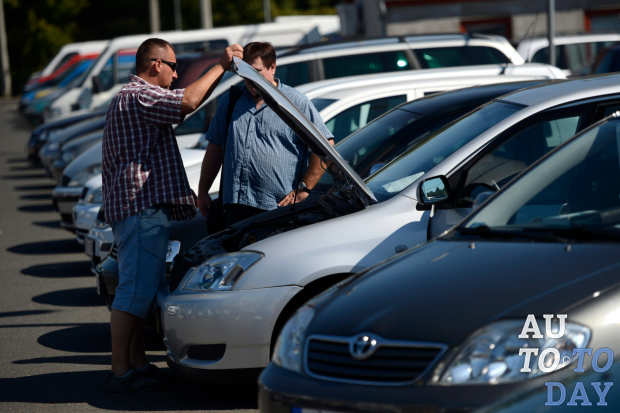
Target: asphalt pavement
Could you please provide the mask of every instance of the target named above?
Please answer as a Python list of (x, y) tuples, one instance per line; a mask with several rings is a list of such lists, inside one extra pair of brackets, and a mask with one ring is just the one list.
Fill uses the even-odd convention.
[[(32, 166), (26, 161), (25, 146), (32, 129), (16, 110), (17, 102), (3, 100), (0, 104), (0, 411), (37, 412), (79, 412), (109, 410), (116, 411), (256, 411), (257, 403), (257, 385), (173, 382), (166, 391), (140, 394), (108, 394), (105, 389), (105, 380), (109, 371), (111, 345), (109, 323), (109, 313), (102, 299), (96, 293), (95, 280), (83, 248), (75, 241), (75, 236), (60, 227), (58, 214), (52, 210), (51, 193), (56, 184), (40, 169)], [(163, 345), (153, 329), (148, 330), (146, 344), (150, 360), (160, 367), (166, 367)]]

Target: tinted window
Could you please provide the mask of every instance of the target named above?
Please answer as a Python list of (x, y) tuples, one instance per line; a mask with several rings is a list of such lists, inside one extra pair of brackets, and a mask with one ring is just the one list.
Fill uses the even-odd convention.
[(319, 112), (321, 111), (336, 101), (335, 99), (330, 99), (316, 98), (311, 100), (317, 111)]
[(118, 75), (118, 79), (117, 83), (123, 84), (128, 82), (130, 74), (136, 74), (136, 63), (135, 61), (136, 57), (135, 53), (123, 53), (118, 55), (118, 70), (117, 68)]
[(333, 134), (335, 143), (337, 143), (347, 136), (361, 128), (379, 116), (387, 112), (402, 103), (406, 102), (406, 95), (401, 95), (387, 98), (378, 99), (360, 104), (352, 107), (340, 113), (325, 123), (327, 127)]
[(614, 48), (606, 52), (604, 56), (593, 71), (593, 74), (601, 74), (615, 72), (620, 71), (620, 48)]
[(391, 52), (371, 53), (360, 55), (350, 55), (323, 59), (324, 73), (326, 79), (368, 74), (398, 71), (410, 70), (411, 66), (404, 51), (393, 51)]
[[(556, 66), (565, 70), (569, 70), (573, 73), (578, 74), (587, 74), (588, 69), (586, 68), (591, 65), (599, 52), (605, 48), (612, 46), (615, 42), (596, 42), (572, 44), (560, 46), (555, 46), (556, 54)], [(537, 51), (531, 59), (532, 62), (541, 63), (549, 63), (549, 46)], [(582, 73), (585, 69), (586, 72)]]
[(203, 41), (189, 42), (185, 43), (173, 44), (176, 54), (198, 51), (207, 51), (217, 49), (224, 49), (229, 46), (227, 39), (213, 39), (215, 40)]
[(192, 116), (186, 118), (182, 124), (176, 128), (174, 132), (177, 136), (190, 134), (197, 133), (201, 133), (205, 131), (205, 122), (206, 114), (209, 105), (215, 101), (211, 101), (206, 105), (192, 114)]
[(415, 49), (414, 51), (420, 63), (423, 68), (434, 68), (477, 65), (510, 63), (510, 60), (502, 52), (495, 48), (478, 46), (465, 46), (461, 47), (453, 47), (420, 49)]
[(414, 147), (368, 179), (367, 184), (379, 200), (384, 200), (389, 198), (400, 192), (428, 171), (476, 137), (515, 113), (524, 108), (520, 106), (501, 102), (494, 102), (470, 113), (457, 121), (452, 123), (433, 134), (422, 140)]
[(276, 66), (276, 77), (279, 78), (282, 83), (289, 86), (294, 87), (305, 84), (310, 82), (308, 64), (308, 62), (300, 62), (298, 63), (293, 63), (280, 66)]
[(580, 122), (583, 115), (569, 115), (540, 121), (518, 132), (498, 148), (487, 154), (469, 170), (462, 196), (460, 200), (465, 203), (473, 202), (480, 193), (490, 191), (494, 192), (501, 189), (504, 185), (530, 165), (554, 148), (567, 141), (577, 133)]
[(99, 79), (100, 79), (102, 90), (106, 91), (110, 89), (114, 86), (114, 57), (111, 57), (102, 69), (99, 75)]

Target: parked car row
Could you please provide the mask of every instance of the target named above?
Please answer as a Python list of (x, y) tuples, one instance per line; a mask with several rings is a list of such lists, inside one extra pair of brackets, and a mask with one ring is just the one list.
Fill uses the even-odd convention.
[[(566, 70), (540, 63), (527, 63), (501, 38), (443, 34), (300, 46), (279, 51), (276, 76), (309, 96), (338, 142), (332, 147), (295, 106), (250, 66), (239, 59), (202, 107), (175, 129), (190, 185), (196, 191), (202, 158), (209, 143), (204, 138), (220, 99), (231, 87), (244, 81), (252, 83), (272, 110), (329, 166), (311, 196), (303, 202), (258, 215), (209, 235), (203, 217), (173, 225), (167, 258), (170, 268), (151, 315), (167, 349), (167, 364), (183, 378), (204, 381), (255, 381), (260, 373), (260, 409), (265, 412), (304, 411), (456, 411), (515, 412), (544, 407), (545, 383), (575, 383), (576, 349), (617, 349), (617, 245), (620, 233), (620, 74), (566, 78)], [(98, 292), (111, 306), (118, 283), (118, 267), (111, 229), (103, 220), (101, 181), (101, 134), (107, 102), (98, 109), (80, 112), (75, 123), (57, 120), (36, 129), (28, 149), (60, 183), (52, 195), (65, 228), (75, 232), (92, 262)], [(529, 315), (538, 316), (537, 326), (545, 332), (544, 314), (567, 314), (565, 333), (537, 337), (519, 336)], [(187, 71), (178, 84), (203, 74), (215, 62), (209, 53), (186, 54)], [(538, 348), (558, 351), (550, 356), (532, 355), (532, 371), (522, 371), (525, 357), (519, 349)], [(609, 381), (586, 358), (585, 373), (595, 381)]]

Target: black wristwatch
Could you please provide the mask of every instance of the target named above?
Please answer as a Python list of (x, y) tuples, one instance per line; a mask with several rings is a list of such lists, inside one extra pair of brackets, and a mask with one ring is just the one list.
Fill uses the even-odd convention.
[(304, 182), (300, 182), (298, 186), (298, 189), (302, 190), (307, 193), (309, 194), (313, 191), (312, 190), (308, 188)]

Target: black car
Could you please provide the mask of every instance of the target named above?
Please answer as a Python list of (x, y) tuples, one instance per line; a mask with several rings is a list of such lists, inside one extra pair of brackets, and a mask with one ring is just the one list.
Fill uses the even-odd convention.
[[(368, 176), (378, 165), (395, 158), (435, 131), (479, 106), (497, 97), (517, 90), (547, 82), (547, 80), (535, 80), (474, 87), (436, 94), (403, 104), (378, 118), (334, 146), (338, 152), (361, 177)], [(302, 214), (309, 208), (318, 205), (319, 195), (327, 191), (333, 184), (332, 175), (325, 173), (307, 201), (294, 207), (284, 207), (252, 218), (252, 222), (246, 221), (236, 224), (232, 233), (222, 232), (218, 239), (222, 244), (216, 248), (199, 243), (190, 250), (178, 255), (173, 264), (170, 277), (170, 290), (174, 291), (189, 268), (200, 264), (207, 256), (219, 253), (237, 251), (251, 242), (256, 242), (266, 235), (278, 233), (302, 225), (315, 223), (307, 220), (293, 220), (285, 218), (297, 210), (297, 214)], [(97, 272), (106, 274), (101, 283), (108, 285), (100, 290), (113, 292), (118, 282), (118, 271), (114, 264), (105, 264), (105, 260), (98, 268)], [(261, 237), (247, 236), (256, 229), (260, 229)], [(109, 303), (113, 300), (113, 296), (106, 299)], [(193, 231), (205, 230), (201, 228)], [(295, 221), (293, 225), (289, 221)]]
[[(583, 382), (609, 382), (614, 352), (619, 352), (620, 250), (620, 112), (592, 126), (546, 155), (481, 204), (465, 221), (443, 235), (345, 280), (298, 310), (282, 329), (271, 362), (260, 377), (260, 412), (333, 411), (404, 412), (467, 412), (521, 393), (545, 389), (545, 383), (556, 383), (552, 402), (568, 402), (583, 368)], [(439, 207), (453, 195), (449, 185), (440, 175), (419, 183), (418, 202)], [(492, 412), (547, 412), (542, 395), (536, 395), (533, 403), (516, 404), (522, 409), (499, 409)], [(560, 393), (561, 385), (567, 390), (565, 400)]]

